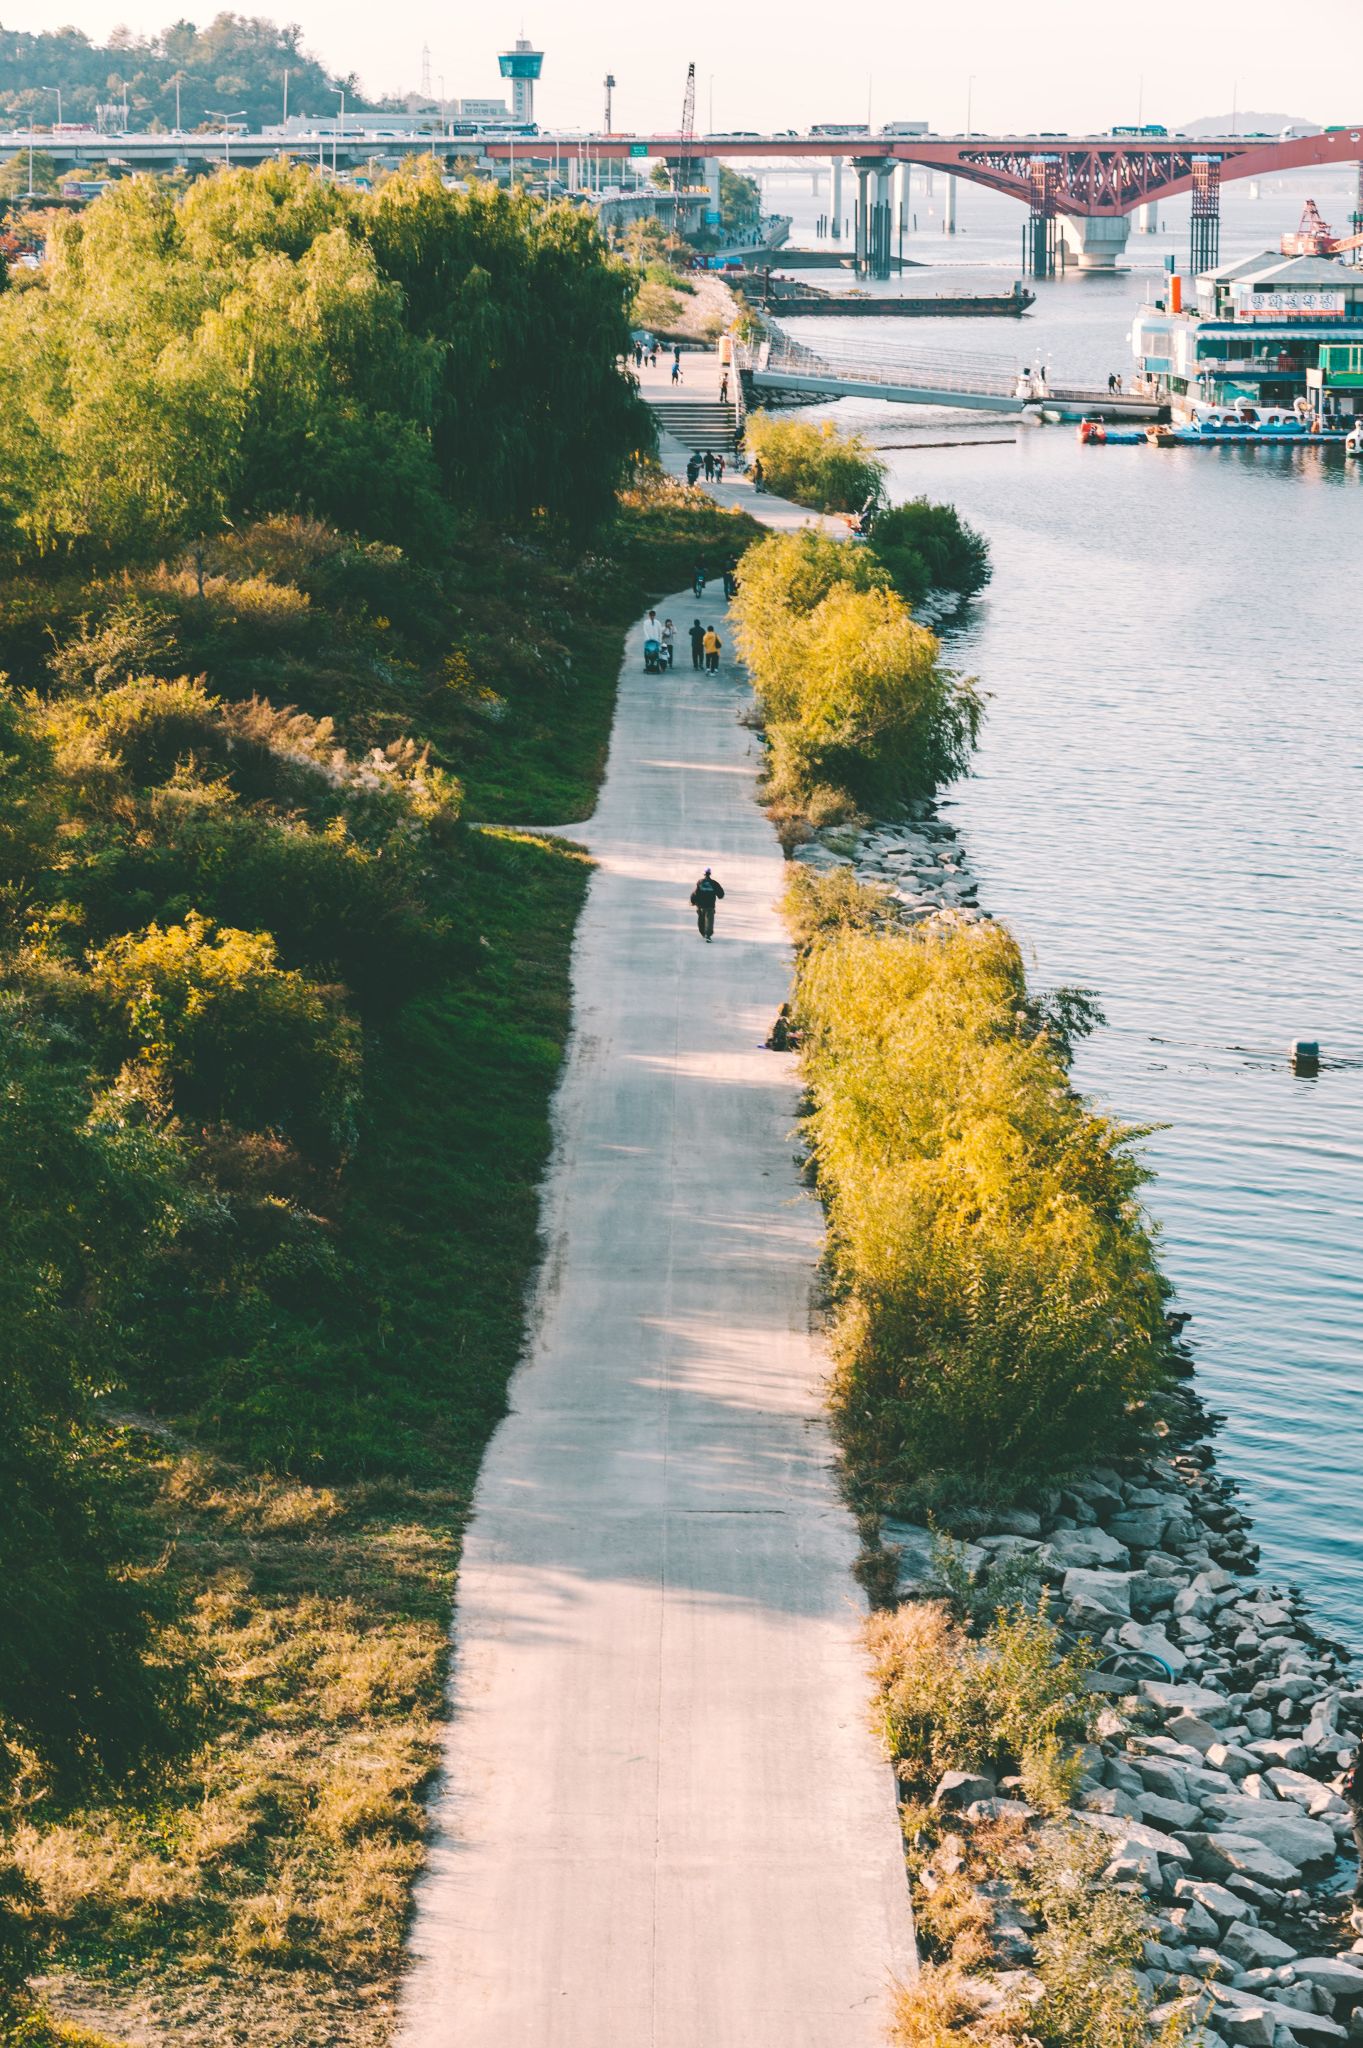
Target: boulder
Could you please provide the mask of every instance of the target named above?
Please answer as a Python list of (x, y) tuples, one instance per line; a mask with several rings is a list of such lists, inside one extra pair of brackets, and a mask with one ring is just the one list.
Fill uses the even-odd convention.
[(1136, 1774), (1146, 1791), (1169, 1800), (1186, 1802), (1188, 1797), (1187, 1779), (1183, 1767), (1164, 1756), (1133, 1753), (1129, 1760), (1129, 1766)]
[(1220, 1884), (1180, 1875), (1174, 1883), (1175, 1898), (1194, 1902), (1210, 1913), (1224, 1926), (1244, 1922), (1245, 1902)]
[(1320, 1956), (1295, 1958), (1294, 1969), (1296, 1978), (1323, 1987), (1336, 2003), (1347, 2002), (1350, 2009), (1363, 2002), (1363, 1966), (1347, 1957)]
[(1195, 1749), (1204, 1756), (1220, 1739), (1215, 1728), (1202, 1716), (1185, 1712), (1176, 1715), (1165, 1724), (1171, 1738)]
[(1268, 1968), (1295, 1961), (1295, 1950), (1264, 1930), (1241, 1919), (1229, 1928), (1222, 1939), (1221, 1946), (1227, 1955), (1247, 1969)]
[(1035, 1510), (1020, 1506), (991, 1510), (990, 1517), (993, 1529), (1001, 1533), (1030, 1538), (1039, 1538), (1041, 1534), (1041, 1517)]
[(1145, 1794), (1140, 1801), (1141, 1817), (1151, 1824), (1176, 1832), (1197, 1828), (1200, 1811), (1196, 1805), (1154, 1794)]
[(1192, 1862), (1192, 1851), (1180, 1840), (1151, 1826), (1118, 1816), (1109, 1816), (1084, 1812), (1075, 1816), (1084, 1824), (1107, 1835), (1122, 1845), (1119, 1854), (1131, 1848), (1149, 1850), (1161, 1859), (1186, 1865)]
[(1292, 1801), (1301, 1806), (1314, 1818), (1333, 1813), (1347, 1815), (1348, 1809), (1344, 1801), (1327, 1785), (1302, 1772), (1275, 1765), (1264, 1773), (1281, 1798)]
[(1254, 1835), (1226, 1830), (1199, 1835), (1190, 1832), (1187, 1839), (1198, 1847), (1197, 1861), (1200, 1869), (1220, 1879), (1241, 1874), (1263, 1887), (1272, 1895), (1285, 1886), (1296, 1886), (1300, 1881), (1300, 1868), (1270, 1848)]
[(1187, 1657), (1156, 1624), (1143, 1624), (1132, 1621), (1124, 1624), (1118, 1631), (1119, 1641), (1129, 1649), (1159, 1658), (1166, 1665), (1175, 1679), (1186, 1669)]
[(1062, 1595), (1068, 1603), (1081, 1598), (1111, 1616), (1129, 1619), (1131, 1614), (1130, 1591), (1132, 1573), (1081, 1567), (1074, 1567), (1066, 1571), (1062, 1585)]
[[(1214, 1982), (1209, 1986), (1215, 2009), (1210, 2016), (1230, 2040), (1250, 2044), (1265, 2040), (1263, 2033), (1236, 2030), (1248, 2014), (1265, 2015), (1274, 2027), (1284, 2027), (1294, 2042), (1322, 2043), (1345, 2039), (1345, 2030), (1334, 2021), (1322, 2015), (1307, 2013), (1292, 2005), (1264, 1999), (1262, 1995), (1238, 1991), (1227, 1984)], [(1266, 2037), (1270, 2048), (1275, 2040), (1271, 2031)]]
[(1063, 1576), (1071, 1568), (1126, 1570), (1130, 1563), (1129, 1553), (1123, 1544), (1099, 1526), (1084, 1529), (1055, 1530), (1036, 1554), (1039, 1566)]
[(1223, 1726), (1231, 1719), (1232, 1709), (1228, 1697), (1198, 1684), (1153, 1679), (1140, 1681), (1137, 1690), (1140, 1696), (1170, 1716), (1184, 1711), (1194, 1713), (1214, 1726)]
[(1334, 1831), (1324, 1823), (1310, 1819), (1299, 1807), (1283, 1801), (1257, 1799), (1240, 1793), (1206, 1801), (1206, 1811), (1212, 1819), (1224, 1822), (1232, 1832), (1251, 1836), (1298, 1869), (1333, 1860), (1336, 1852)]
[(1151, 1551), (1159, 1549), (1167, 1515), (1162, 1505), (1151, 1505), (1140, 1507), (1129, 1507), (1111, 1517), (1107, 1525), (1110, 1535), (1129, 1548)]
[(934, 1808), (965, 1808), (977, 1801), (993, 1800), (997, 1787), (992, 1779), (956, 1770), (949, 1770), (942, 1775), (935, 1788), (931, 1803)]

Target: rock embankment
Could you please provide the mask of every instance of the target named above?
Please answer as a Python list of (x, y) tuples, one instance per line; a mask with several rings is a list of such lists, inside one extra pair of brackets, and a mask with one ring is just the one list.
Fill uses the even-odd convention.
[[(1349, 1910), (1355, 1870), (1352, 1811), (1341, 1790), (1363, 1728), (1363, 1682), (1351, 1676), (1349, 1652), (1317, 1631), (1298, 1592), (1260, 1580), (1258, 1551), (1232, 1481), (1217, 1473), (1211, 1421), (1187, 1385), (1180, 1388), (1163, 1454), (1070, 1477), (1020, 1507), (964, 1510), (942, 1519), (983, 1596), (1031, 1577), (1067, 1635), (1094, 1645), (1095, 1689), (1108, 1696), (1082, 1759), (1072, 1819), (1110, 1840), (1105, 1876), (1144, 1897), (1150, 1929), (1137, 1979), (1153, 2002), (1152, 2023), (1186, 2012), (1205, 2048), (1300, 2048), (1363, 2037), (1363, 1915)], [(956, 833), (925, 803), (891, 823), (823, 828), (793, 856), (818, 870), (847, 864), (883, 890), (902, 922), (984, 917)], [(940, 1596), (940, 1537), (924, 1526), (885, 1519), (880, 1540), (894, 1559), (900, 1601)], [(1018, 1784), (948, 1773), (935, 1803), (959, 1809), (966, 1824), (1010, 1816), (1025, 1827), (1044, 1824), (1020, 1797)], [(1032, 1957), (1027, 1914), (1005, 1902), (995, 1911), (997, 1986), (1015, 1993)], [(1171, 1361), (1186, 1380), (1193, 1360), (1171, 1317)], [(930, 1890), (942, 1878), (931, 1860), (914, 1877)]]

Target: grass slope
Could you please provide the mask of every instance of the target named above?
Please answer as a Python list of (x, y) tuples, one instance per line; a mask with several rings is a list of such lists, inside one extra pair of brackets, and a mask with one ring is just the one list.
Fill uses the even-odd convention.
[[(379, 2048), (389, 2037), (411, 1883), (423, 1857), (423, 1797), (436, 1759), (459, 1542), (483, 1447), (504, 1410), (538, 1252), (538, 1186), (548, 1157), (550, 1102), (569, 1022), (571, 940), (591, 871), (583, 854), (498, 822), (588, 816), (605, 759), (624, 633), (648, 599), (682, 586), (698, 553), (717, 562), (751, 530), (693, 498), (652, 491), (631, 495), (598, 557), (568, 567), (489, 546), (454, 567), (455, 649), (438, 659), (407, 630), (408, 664), (374, 658), (370, 642), (399, 628), (369, 611), (364, 660), (351, 638), (314, 664), (290, 655), (287, 696), (320, 715), (329, 689), (343, 738), (373, 743), (414, 728), (465, 783), (467, 816), (483, 821), (462, 843), (457, 918), (475, 953), (366, 1027), (364, 1110), (340, 1219), (364, 1326), (364, 1401), (372, 1402), (373, 1435), (349, 1433), (334, 1473), (244, 1455), (242, 1436), (201, 1404), (179, 1412), (160, 1374), (150, 1401), (133, 1380), (110, 1400), (108, 1452), (124, 1469), (126, 1502), (145, 1566), (164, 1575), (204, 1681), (206, 1742), (156, 1798), (72, 1813), (38, 1800), (21, 1830), (20, 1859), (38, 1888), (51, 1958), (46, 2000), (59, 2021), (99, 2029), (110, 2039), (202, 2048)], [(247, 692), (262, 680), (250, 661), (235, 672), (219, 646), (210, 682)], [(20, 626), (42, 607), (30, 593)]]

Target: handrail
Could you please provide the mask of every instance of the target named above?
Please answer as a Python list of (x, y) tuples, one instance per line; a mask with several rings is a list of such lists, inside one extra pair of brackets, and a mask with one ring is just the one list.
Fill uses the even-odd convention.
[(1017, 395), (1018, 371), (1004, 356), (981, 353), (934, 351), (880, 346), (875, 360), (868, 360), (855, 343), (832, 339), (816, 348), (793, 339), (773, 322), (764, 318), (761, 343), (738, 342), (734, 351), (738, 367), (771, 376), (782, 371), (812, 379), (825, 372), (836, 372), (840, 380), (893, 388), (909, 385), (926, 389), (1008, 397)]

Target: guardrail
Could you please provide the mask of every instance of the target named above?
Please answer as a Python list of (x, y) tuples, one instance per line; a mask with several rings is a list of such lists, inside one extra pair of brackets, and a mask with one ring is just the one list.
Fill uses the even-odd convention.
[(879, 346), (873, 361), (855, 343), (832, 340), (815, 347), (794, 340), (768, 320), (761, 343), (737, 343), (738, 367), (766, 377), (778, 376), (783, 370), (803, 379), (814, 379), (823, 371), (849, 381), (894, 389), (908, 387), (995, 397), (1018, 397), (1018, 369), (1004, 356), (981, 353), (937, 351)]

